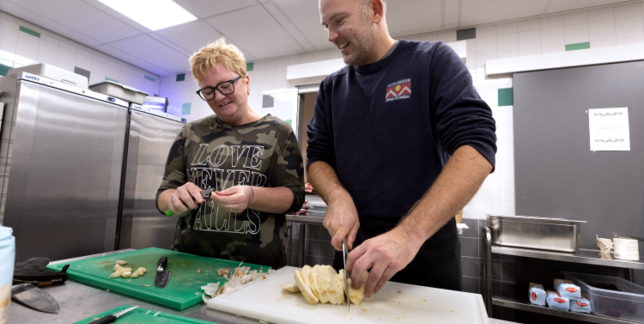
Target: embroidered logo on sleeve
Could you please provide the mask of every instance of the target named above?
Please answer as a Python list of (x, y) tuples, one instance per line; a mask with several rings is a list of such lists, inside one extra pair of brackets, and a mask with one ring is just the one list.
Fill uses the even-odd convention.
[(386, 102), (388, 102), (400, 99), (407, 99), (411, 98), (411, 79), (404, 79), (387, 85), (386, 94)]

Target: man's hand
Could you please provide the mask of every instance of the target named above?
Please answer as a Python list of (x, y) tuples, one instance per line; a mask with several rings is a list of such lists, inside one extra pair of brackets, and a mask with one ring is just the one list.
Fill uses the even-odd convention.
[(323, 224), (332, 238), (331, 243), (336, 250), (342, 251), (342, 239), (347, 238), (348, 249), (352, 249), (360, 223), (359, 222), (357, 210), (351, 196), (339, 181), (336, 172), (327, 162), (317, 161), (310, 165), (308, 171), (310, 180), (318, 193), (328, 205), (327, 212)]
[(251, 202), (252, 194), (250, 187), (246, 186), (233, 186), (233, 187), (220, 191), (213, 192), (211, 196), (213, 200), (219, 207), (228, 212), (240, 213), (241, 212), (248, 208)]
[(168, 205), (170, 210), (177, 215), (181, 215), (186, 214), (192, 210), (196, 209), (199, 204), (203, 203), (203, 198), (201, 194), (202, 190), (192, 182), (188, 182), (183, 185), (177, 188), (168, 199)]
[(365, 241), (348, 254), (346, 266), (347, 270), (351, 275), (352, 283), (361, 283), (360, 279), (363, 272), (371, 269), (364, 291), (364, 294), (367, 298), (376, 293), (398, 272), (407, 266), (414, 258), (422, 245), (415, 244), (399, 228), (395, 228), (390, 231)]
[(452, 218), (474, 195), (492, 169), (492, 165), (480, 153), (470, 146), (464, 145), (456, 150), (437, 179), (427, 192), (412, 208), (396, 227), (390, 231), (364, 242), (353, 251), (349, 253), (347, 260), (347, 269), (351, 274), (354, 283), (360, 282), (362, 272), (371, 268), (370, 274), (365, 289), (365, 296), (369, 297), (380, 290), (388, 280), (412, 261), (424, 243)]
[(329, 203), (329, 205), (324, 220), (323, 225), (329, 232), (332, 238), (331, 243), (334, 248), (339, 251), (342, 251), (342, 241), (346, 236), (347, 240), (348, 248), (352, 250), (358, 229), (360, 225), (356, 208), (352, 199), (347, 194), (347, 196)]

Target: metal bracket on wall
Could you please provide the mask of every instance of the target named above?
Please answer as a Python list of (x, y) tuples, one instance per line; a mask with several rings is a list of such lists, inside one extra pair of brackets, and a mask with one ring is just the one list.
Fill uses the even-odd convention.
[(491, 247), (491, 232), (490, 227), (486, 226), (482, 228), (482, 235), (483, 239), (482, 241), (484, 254), (483, 255), (482, 265), (483, 285), (483, 296), (484, 302), (486, 306), (488, 317), (492, 318), (493, 309), (492, 300), (492, 270)]

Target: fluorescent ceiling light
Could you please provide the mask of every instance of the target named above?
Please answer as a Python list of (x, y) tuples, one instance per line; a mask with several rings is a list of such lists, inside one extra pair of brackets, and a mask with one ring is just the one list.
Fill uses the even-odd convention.
[(196, 20), (197, 18), (177, 4), (170, 0), (97, 0), (140, 24), (152, 30), (157, 30), (177, 25)]

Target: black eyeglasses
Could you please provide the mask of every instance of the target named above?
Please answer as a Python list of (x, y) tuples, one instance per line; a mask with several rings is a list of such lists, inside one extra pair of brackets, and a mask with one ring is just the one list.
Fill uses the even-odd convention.
[(215, 90), (219, 91), (223, 95), (228, 95), (233, 94), (235, 90), (234, 83), (242, 77), (238, 75), (238, 77), (232, 80), (225, 81), (218, 84), (214, 87), (205, 87), (195, 92), (200, 96), (200, 98), (206, 101), (209, 101), (215, 98)]

